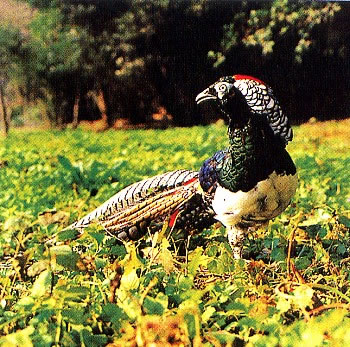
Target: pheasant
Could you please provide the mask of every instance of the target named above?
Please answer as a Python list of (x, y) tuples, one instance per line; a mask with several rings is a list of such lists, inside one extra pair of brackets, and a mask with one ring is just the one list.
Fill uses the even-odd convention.
[(199, 232), (219, 221), (226, 227), (229, 241), (235, 258), (241, 258), (244, 238), (252, 227), (263, 225), (278, 215), (288, 206), (297, 186), (296, 167), (285, 148), (287, 143), (292, 140), (292, 130), (271, 88), (261, 81), (253, 77), (242, 75), (235, 75), (221, 78), (195, 97), (198, 105), (204, 102), (214, 102), (220, 113), (228, 118), (228, 127), (229, 147), (216, 153), (204, 162), (199, 171), (179, 170), (165, 173), (133, 184), (123, 189), (93, 211), (69, 227), (81, 231), (93, 222), (97, 222), (111, 235), (121, 240), (137, 240), (147, 233), (161, 230), (166, 220), (170, 228), (182, 229), (187, 233)]

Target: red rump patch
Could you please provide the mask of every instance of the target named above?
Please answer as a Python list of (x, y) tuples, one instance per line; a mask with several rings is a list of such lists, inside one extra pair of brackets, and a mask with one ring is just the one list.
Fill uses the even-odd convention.
[(180, 211), (181, 210), (177, 210), (170, 216), (169, 225), (171, 227), (173, 227), (176, 221), (176, 219)]
[[(169, 224), (170, 227), (173, 227), (176, 221), (178, 215), (180, 211), (178, 208), (170, 217)], [(193, 178), (183, 183), (183, 186), (188, 185), (194, 182), (199, 179), (197, 177), (193, 177)], [(171, 194), (172, 195), (177, 193), (176, 191)]]
[(238, 74), (233, 76), (235, 79), (236, 80), (248, 79), (253, 80), (264, 85), (266, 85), (266, 83), (254, 77), (247, 75), (242, 75)]

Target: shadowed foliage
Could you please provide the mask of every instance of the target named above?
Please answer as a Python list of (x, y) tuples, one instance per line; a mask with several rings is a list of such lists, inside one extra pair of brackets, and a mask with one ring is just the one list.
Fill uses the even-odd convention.
[[(210, 122), (216, 117), (210, 113), (200, 118), (194, 104), (194, 96), (207, 85), (221, 76), (239, 73), (257, 76), (272, 85), (287, 112), (295, 122), (315, 117), (325, 119), (347, 116), (350, 73), (349, 66), (349, 26), (347, 20), (350, 8), (347, 3), (308, 2), (280, 0), (263, 2), (227, 1), (174, 1), (86, 0), (35, 1), (27, 1), (37, 10), (30, 15), (25, 35), (18, 43), (27, 51), (25, 55), (17, 55), (17, 75), (22, 77), (13, 80), (19, 94), (27, 100), (22, 111), (24, 118), (33, 119), (33, 113), (61, 127), (71, 122), (76, 126), (78, 119), (95, 120), (102, 117), (110, 127), (120, 118), (119, 126), (137, 124), (147, 124), (151, 126), (186, 125)], [(18, 114), (18, 97), (9, 103), (10, 113), (16, 108)], [(96, 101), (97, 96), (104, 103), (102, 109)], [(8, 96), (12, 92), (4, 90)]]

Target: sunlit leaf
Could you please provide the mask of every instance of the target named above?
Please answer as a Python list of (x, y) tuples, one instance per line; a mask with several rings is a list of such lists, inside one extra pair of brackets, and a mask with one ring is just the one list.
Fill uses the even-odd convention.
[(32, 288), (31, 292), (31, 296), (35, 298), (41, 297), (47, 293), (50, 287), (52, 278), (52, 274), (50, 270), (44, 270), (38, 277), (35, 281)]

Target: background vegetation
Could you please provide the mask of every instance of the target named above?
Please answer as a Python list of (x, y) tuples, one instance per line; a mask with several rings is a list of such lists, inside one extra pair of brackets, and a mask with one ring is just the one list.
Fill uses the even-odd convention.
[[(293, 121), (297, 122), (314, 116), (321, 119), (347, 116), (350, 73), (349, 56), (349, 20), (350, 8), (348, 3), (291, 1), (281, 0), (260, 2), (238, 1), (107, 0), (29, 0), (18, 3), (13, 0), (4, 0), (4, 13), (0, 18), (1, 68), (1, 91), (9, 110), (5, 112), (15, 126), (24, 122), (37, 125), (49, 120), (51, 124), (62, 127), (69, 123), (76, 127), (79, 120), (103, 118), (108, 126), (112, 126), (118, 118), (124, 119), (117, 125), (144, 124), (165, 126), (172, 122), (177, 125), (191, 125), (210, 121), (199, 117), (193, 101), (196, 94), (220, 76), (237, 73), (255, 75), (272, 85)], [(17, 7), (23, 16), (15, 15)]]

